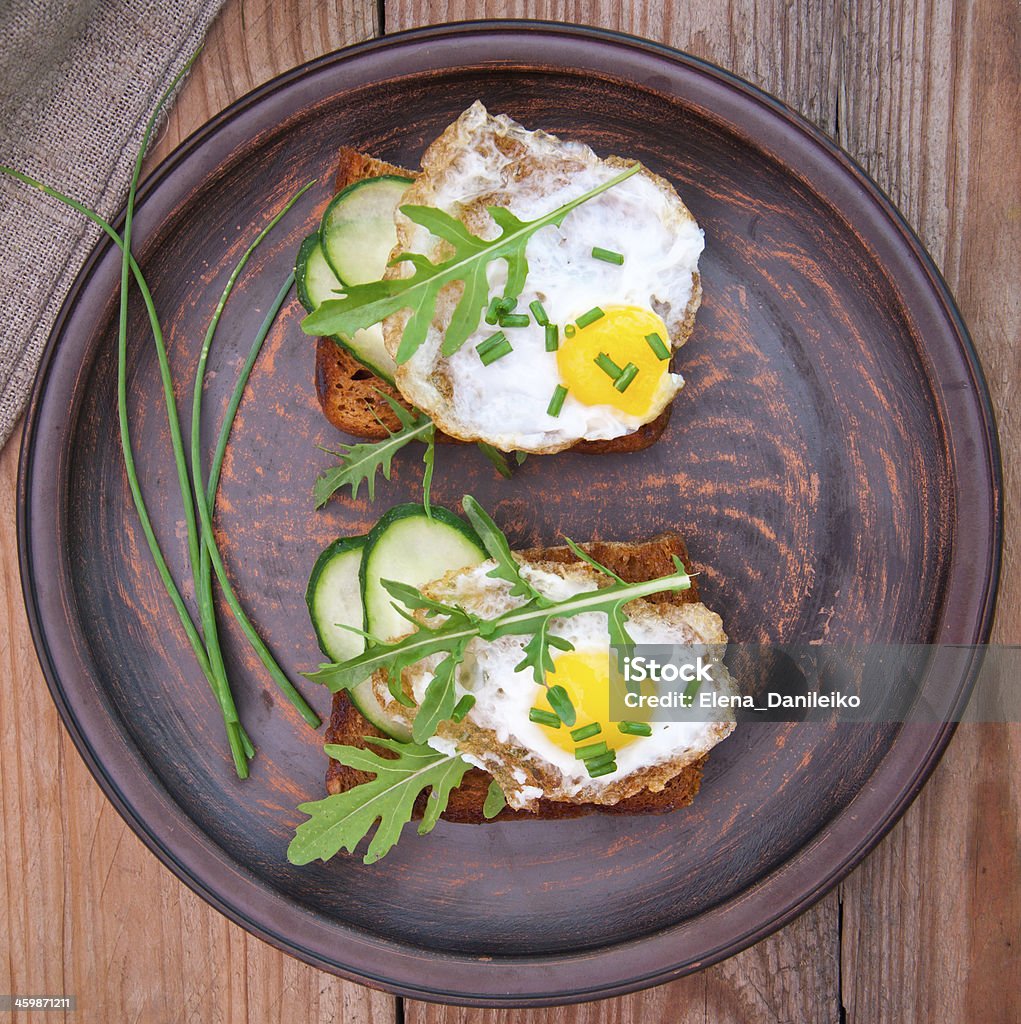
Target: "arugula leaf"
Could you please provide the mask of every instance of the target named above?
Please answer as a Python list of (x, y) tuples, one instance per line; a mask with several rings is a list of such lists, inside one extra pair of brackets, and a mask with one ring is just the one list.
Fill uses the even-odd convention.
[[(505, 454), (494, 446), (485, 441), (479, 441), (475, 443), (479, 449), (490, 462), (500, 475), (506, 479), (510, 479), (513, 475), (514, 470), (510, 465)], [(517, 455), (525, 454), (518, 452)], [(520, 461), (516, 464), (520, 465)]]
[(537, 684), (544, 685), (546, 674), (554, 669), (553, 658), (549, 648), (555, 648), (561, 651), (569, 651), (574, 649), (573, 644), (563, 638), (548, 632), (551, 622), (547, 618), (539, 626), (524, 648), (524, 658), (515, 667), (514, 671), (521, 671), (529, 667), (533, 668), (533, 678)]
[(494, 778), (490, 783), (484, 803), (483, 808), (483, 817), (488, 820), (497, 816), (503, 809), (506, 805), (506, 798), (502, 789)]
[(527, 598), (544, 605), (549, 603), (548, 599), (537, 590), (522, 576), (519, 564), (512, 554), (509, 543), (505, 535), (472, 495), (466, 495), (461, 502), (464, 511), (491, 558), (498, 564), (486, 574), (491, 578), (501, 579), (511, 583), (510, 595)]
[(435, 460), (436, 430), (427, 431), (426, 447), (423, 456), (424, 469), (422, 487), (422, 497), (423, 505), (427, 518), (432, 519), (430, 499)]
[[(628, 602), (668, 591), (688, 590), (692, 581), (680, 559), (674, 558), (675, 571), (657, 579), (634, 583), (613, 580), (606, 586), (554, 601), (544, 597), (539, 601), (533, 598), (488, 620), (451, 605), (440, 605), (436, 613), (451, 614), (447, 621), (435, 627), (420, 624), (417, 632), (390, 643), (370, 642), (360, 654), (336, 665), (325, 665), (307, 678), (327, 685), (334, 692), (354, 686), (381, 670), (388, 672), (392, 692), (399, 690), (400, 672), (431, 654), (455, 652), (474, 638), (495, 639), (506, 636), (525, 636), (529, 638), (524, 647), (524, 658), (518, 669), (532, 668), (537, 680), (544, 676), (552, 656), (548, 649), (560, 640), (549, 633), (551, 620), (602, 611), (607, 617), (610, 640), (624, 644), (631, 642), (624, 624), (624, 607)], [(513, 560), (507, 540), (501, 530), (469, 494), (464, 499), (465, 511), (481, 512), (472, 522), (486, 546), (491, 545)], [(398, 589), (390, 592), (402, 600), (412, 595)], [(429, 608), (428, 599), (420, 595), (418, 607)]]
[(452, 630), (447, 624), (435, 630), (421, 625), (418, 631), (394, 642), (369, 643), (364, 651), (356, 657), (340, 663), (322, 665), (318, 671), (306, 675), (310, 680), (326, 684), (332, 693), (351, 688), (380, 670), (386, 669), (393, 680), (404, 668), (430, 655), (451, 650), (459, 638), (479, 635), (479, 626), (472, 624)]
[[(460, 617), (468, 621), (477, 620), (475, 616), (469, 614), (463, 608), (430, 598), (425, 595), (414, 586), (405, 582), (385, 579), (380, 579), (381, 586), (393, 597), (407, 608), (413, 610), (417, 609), (426, 610), (430, 617), (440, 614), (448, 616), (448, 625), (451, 618), (456, 620)], [(416, 626), (419, 622), (413, 619)]]
[(423, 835), (431, 831), (448, 802), (451, 791), (458, 786), (471, 766), (458, 755), (442, 755), (428, 746), (366, 736), (366, 742), (394, 753), (397, 757), (384, 757), (372, 750), (349, 746), (325, 745), (326, 753), (346, 766), (373, 774), (376, 778), (321, 800), (300, 804), (298, 810), (310, 816), (296, 830), (287, 852), (288, 860), (295, 865), (307, 864), (318, 858), (325, 861), (341, 850), (351, 851), (377, 825), (364, 857), (366, 865), (378, 861), (397, 843), (404, 825), (411, 820), (416, 799), (427, 788), (430, 793), (418, 832)]
[(394, 360), (399, 365), (408, 361), (424, 341), (433, 320), (440, 291), (448, 284), (462, 282), (462, 293), (444, 333), (442, 353), (449, 356), (458, 350), (477, 327), (489, 299), (487, 268), (492, 261), (502, 258), (508, 266), (504, 297), (515, 298), (520, 294), (528, 269), (525, 251), (529, 238), (544, 226), (560, 226), (570, 211), (635, 174), (641, 167), (636, 163), (622, 173), (533, 221), (522, 221), (505, 208), (489, 207), (488, 211), (501, 233), (490, 242), (470, 233), (462, 222), (441, 210), (423, 206), (405, 205), (400, 208), (404, 215), (453, 247), (453, 255), (438, 264), (419, 253), (403, 253), (393, 263), (409, 262), (414, 269), (410, 276), (351, 286), (344, 297), (325, 301), (302, 321), (302, 330), (311, 335), (351, 334), (403, 309), (412, 310)]
[(413, 722), (412, 737), (415, 742), (423, 743), (434, 734), (439, 723), (450, 718), (454, 711), (456, 700), (455, 682), (457, 668), (463, 662), (468, 639), (460, 643), (438, 664), (433, 673)]
[(626, 582), (621, 577), (599, 562), (569, 537), (564, 536), (563, 539), (572, 552), (581, 560), (587, 563), (601, 573), (622, 584)]
[(611, 646), (621, 647), (630, 650), (636, 645), (626, 628), (626, 617), (623, 612), (624, 601), (619, 601), (607, 612), (608, 622), (608, 628)]
[(381, 392), (402, 425), (381, 441), (360, 443), (349, 446), (342, 446), (337, 453), (342, 459), (341, 465), (326, 472), (317, 479), (314, 488), (315, 507), (320, 508), (339, 488), (350, 486), (352, 498), (356, 498), (363, 482), (367, 483), (369, 499), (374, 500), (376, 474), (381, 471), (386, 480), (390, 480), (393, 458), (398, 451), (415, 439), (426, 443), (426, 452), (423, 458), (426, 468), (423, 483), (423, 502), (428, 512), (434, 453), (435, 429), (431, 419), (424, 414), (406, 409), (390, 396)]

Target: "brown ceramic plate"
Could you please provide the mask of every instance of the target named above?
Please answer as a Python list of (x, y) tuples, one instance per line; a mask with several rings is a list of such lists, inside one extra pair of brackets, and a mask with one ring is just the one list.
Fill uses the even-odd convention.
[[(485, 23), (412, 33), (353, 48), (289, 73), (240, 101), (182, 146), (147, 183), (135, 221), (140, 255), (167, 325), (176, 379), (189, 382), (204, 326), (238, 250), (283, 198), (312, 176), (326, 181), (342, 141), (410, 167), (442, 127), (476, 98), (523, 121), (642, 161), (674, 182), (706, 231), (703, 310), (680, 362), (687, 381), (665, 438), (641, 455), (532, 458), (508, 484), (471, 447), (441, 450), (433, 499), (452, 505), (468, 490), (480, 496), (522, 545), (585, 537), (639, 538), (670, 526), (686, 534), (710, 606), (722, 612), (733, 639), (981, 642), (987, 637), (998, 575), (999, 473), (995, 433), (979, 365), (948, 292), (920, 245), (879, 191), (835, 145), (777, 102), (720, 70), (658, 46), (593, 30), (522, 23)], [(113, 414), (118, 255), (104, 244), (83, 272), (54, 332), (32, 406), (21, 465), (19, 522), (26, 599), (42, 663), (62, 717), (97, 779), (138, 834), (192, 889), (255, 934), (322, 968), (420, 998), (502, 1004), (571, 1001), (623, 992), (693, 971), (743, 948), (805, 909), (865, 854), (913, 798), (950, 737), (950, 727), (746, 725), (713, 754), (693, 808), (666, 816), (439, 827), (431, 837), (408, 836), (379, 866), (344, 857), (297, 870), (284, 857), (300, 802), (323, 793), (322, 735), (306, 729), (230, 631), (228, 655), (243, 718), (259, 749), (250, 781), (233, 777), (213, 700), (188, 651), (146, 552), (127, 493)], [(421, 464), (404, 455), (374, 504), (343, 499), (314, 514), (311, 483), (332, 460), (315, 446), (338, 441), (317, 410), (312, 383), (314, 344), (300, 333), (298, 302), (290, 302), (272, 334), (241, 411), (225, 466), (218, 527), (241, 599), (293, 678), (319, 661), (301, 596), (315, 554), (336, 535), (364, 531), (385, 507), (419, 496)], [(206, 407), (219, 418), (242, 355), (329, 192), (324, 183), (286, 219), (243, 280), (212, 359)], [(132, 310), (131, 402), (144, 488), (173, 565), (185, 564), (154, 354), (139, 309)], [(967, 690), (970, 664), (942, 653), (928, 675)], [(324, 714), (329, 694), (304, 686)]]

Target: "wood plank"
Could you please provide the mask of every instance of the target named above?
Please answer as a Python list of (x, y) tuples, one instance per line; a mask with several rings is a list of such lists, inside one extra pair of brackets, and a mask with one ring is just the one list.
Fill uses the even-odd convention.
[[(659, 40), (725, 66), (775, 94), (829, 131), (836, 126), (837, 105), (835, 44), (838, 22), (828, 5), (745, 1), (722, 8), (680, 0), (645, 0), (626, 5), (607, 2), (554, 3), (550, 0), (504, 3), (491, 0), (481, 5), (464, 0), (387, 0), (384, 7), (386, 32), (470, 17), (527, 17), (598, 25)], [(701, 973), (645, 993), (566, 1009), (557, 1014), (566, 1021), (595, 1022), (650, 1020), (734, 1022), (756, 1020), (834, 1021), (839, 1015), (839, 905), (835, 892), (789, 926), (741, 954)], [(543, 1019), (543, 1011), (489, 1011), (477, 1016), (466, 1011), (407, 1001), (404, 1007), (409, 1024), (443, 1024), (480, 1019), (493, 1024), (522, 1024)]]
[(194, 68), (176, 100), (171, 115), (150, 152), (146, 167), (152, 168), (167, 156), (181, 141), (229, 104), (282, 72), (347, 45), (371, 38), (376, 34), (376, 5), (374, 0), (345, 0), (341, 3), (321, 3), (314, 0), (290, 0), (285, 5), (267, 0), (227, 0), (209, 33)]
[(404, 0), (385, 0), (385, 32), (478, 17), (529, 18), (598, 26), (667, 43), (735, 72), (776, 95), (827, 130), (833, 131), (836, 117), (837, 47), (839, 22), (836, 5), (778, 0), (735, 0), (725, 5), (701, 4), (687, 0), (639, 0), (625, 5), (608, 0)]
[[(850, 4), (843, 32), (845, 40), (841, 139), (892, 195), (944, 271), (968, 323), (990, 385), (1003, 445), (1005, 529), (1004, 570), (993, 641), (1016, 644), (1021, 633), (1021, 582), (1017, 573), (1021, 486), (1018, 459), (1021, 419), (1017, 392), (1021, 371), (1021, 295), (1017, 287), (1016, 256), (1021, 249), (1021, 22), (1016, 5), (997, 0), (975, 4), (920, 3), (912, 18), (912, 5)], [(962, 725), (919, 799), (883, 844), (843, 886), (845, 995), (849, 1021), (949, 1020), (1003, 1022), (1021, 1020), (1021, 990), (1016, 983), (1021, 912), (1021, 788), (1016, 767), (1021, 759), (1021, 725)]]
[[(63, 730), (46, 689), (31, 641), (21, 598), (14, 526), (19, 429), (0, 455), (0, 672), (17, 687), (0, 687), (0, 799), (5, 837), (0, 849), (0, 992), (77, 994), (79, 1009), (75, 1021), (287, 1022), (342, 1020), (347, 1024), (383, 1024), (396, 1019), (396, 1001), (388, 995), (345, 982), (307, 966), (248, 935), (194, 896), (144, 848), (102, 795)], [(223, 106), (284, 69), (374, 33), (375, 4), (369, 0), (332, 5), (300, 0), (282, 6), (266, 0), (228, 0), (148, 162), (149, 168)]]

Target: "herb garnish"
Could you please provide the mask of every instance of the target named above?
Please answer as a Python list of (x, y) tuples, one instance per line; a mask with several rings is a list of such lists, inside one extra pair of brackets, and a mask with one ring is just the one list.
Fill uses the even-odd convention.
[(534, 723), (544, 725), (551, 728), (558, 729), (561, 727), (560, 717), (551, 711), (535, 707), (529, 709), (529, 720)]
[[(612, 580), (607, 586), (554, 601), (535, 589), (524, 577), (504, 535), (471, 495), (463, 499), (464, 510), (496, 565), (487, 574), (511, 583), (510, 595), (523, 599), (525, 603), (488, 620), (457, 606), (433, 600), (407, 584), (381, 581), (388, 592), (410, 612), (422, 611), (417, 631), (390, 643), (369, 636), (365, 651), (346, 662), (325, 665), (307, 677), (327, 686), (333, 692), (351, 688), (381, 670), (386, 672), (391, 693), (403, 697), (401, 671), (422, 659), (442, 652), (459, 660), (471, 639), (492, 640), (511, 635), (530, 637), (518, 670), (531, 667), (535, 681), (544, 686), (546, 673), (553, 660), (550, 648), (569, 650), (569, 643), (549, 631), (553, 621), (589, 612), (606, 613), (611, 644), (620, 647), (634, 644), (627, 632), (623, 608), (628, 602), (663, 592), (687, 590), (692, 582), (682, 562), (674, 555), (675, 572), (652, 580), (628, 584), (587, 555), (586, 559)], [(453, 706), (453, 675), (445, 673), (431, 701), (441, 702), (440, 691), (449, 687), (451, 693), (442, 695), (442, 704)]]
[(620, 732), (627, 735), (643, 736), (647, 737), (652, 735), (652, 729), (649, 723), (623, 720), (617, 723)]
[(547, 408), (547, 414), (552, 417), (559, 416), (568, 393), (568, 389), (562, 385), (558, 384), (555, 388)]
[[(248, 777), (248, 760), (255, 750), (239, 719), (221, 655), (216, 620), (212, 607), (211, 556), (217, 550), (211, 530), (201, 537), (195, 509), (203, 520), (211, 520), (220, 468), (236, 410), (249, 375), (271, 325), (294, 280), (290, 276), (259, 331), (237, 383), (222, 425), (208, 485), (203, 485), (200, 471), (195, 478), (196, 491), (193, 496), (163, 332), (148, 284), (132, 252), (132, 222), (143, 157), (157, 120), (170, 96), (198, 55), (192, 56), (159, 99), (146, 124), (129, 185), (123, 236), (97, 213), (71, 197), (13, 168), (0, 165), (0, 173), (14, 178), (77, 211), (102, 230), (122, 253), (117, 348), (117, 410), (119, 434), (129, 488), (147, 545), (166, 592), (177, 613), (198, 664), (219, 704), (236, 772), (241, 779)], [(127, 409), (127, 299), (131, 277), (139, 289), (151, 327), (163, 389), (171, 442), (184, 511), (189, 557), (199, 609), (202, 633), (196, 626), (173, 577), (155, 532), (138, 479)], [(318, 727), (319, 719), (285, 676), (260, 638), (246, 634), (270, 673), (308, 723)], [(247, 617), (235, 597), (229, 580), (218, 571), (228, 601), (244, 627)], [(271, 228), (306, 189), (301, 190), (272, 221)], [(224, 304), (236, 277), (236, 272), (220, 302)]]
[(625, 392), (638, 374), (638, 367), (632, 362), (628, 362), (614, 382), (615, 389), (621, 393)]
[(571, 737), (576, 741), (580, 741), (602, 733), (601, 726), (599, 722), (594, 722), (587, 725), (571, 730)]
[(656, 356), (661, 360), (665, 360), (670, 358), (670, 352), (664, 341), (657, 332), (653, 332), (645, 335), (645, 339)]
[(390, 481), (393, 458), (398, 451), (414, 440), (422, 441), (427, 446), (422, 459), (426, 467), (423, 482), (423, 503), (428, 512), (430, 490), (435, 450), (435, 428), (431, 419), (423, 413), (406, 408), (390, 396), (379, 392), (399, 420), (400, 427), (379, 441), (345, 445), (335, 450), (324, 449), (341, 458), (341, 464), (322, 474), (315, 482), (313, 494), (316, 508), (321, 507), (339, 488), (350, 486), (352, 498), (357, 498), (362, 483), (366, 483), (369, 499), (374, 501), (376, 474), (382, 472), (384, 478)]
[(490, 783), (483, 806), (483, 817), (488, 820), (497, 816), (503, 809), (506, 805), (506, 797), (500, 785), (493, 779)]
[(604, 312), (600, 307), (596, 306), (576, 318), (576, 325), (580, 330), (594, 323), (605, 316)]
[(402, 828), (412, 817), (416, 800), (424, 790), (431, 790), (418, 831), (423, 835), (432, 830), (449, 799), (450, 792), (459, 785), (471, 766), (458, 755), (444, 755), (427, 746), (378, 737), (367, 737), (366, 742), (394, 753), (396, 757), (384, 757), (371, 750), (352, 746), (326, 745), (325, 752), (343, 765), (374, 774), (375, 778), (342, 793), (299, 805), (298, 810), (311, 816), (299, 826), (287, 850), (288, 861), (299, 866), (318, 858), (325, 861), (342, 849), (352, 852), (378, 821), (378, 825), (364, 857), (364, 863), (371, 864), (382, 858), (398, 841)]
[(537, 299), (529, 303), (529, 308), (537, 324), (544, 327), (549, 325), (549, 319), (544, 307), (540, 300)]
[(487, 366), (511, 352), (513, 349), (503, 332), (500, 331), (492, 335), (476, 346), (476, 351), (482, 363)]
[(618, 379), (623, 371), (606, 352), (602, 352), (593, 360), (595, 364), (614, 381)]
[[(509, 635), (531, 635), (521, 667), (531, 664), (537, 681), (543, 684), (550, 647), (570, 648), (566, 641), (548, 632), (552, 620), (589, 612), (607, 613), (611, 644), (627, 639), (623, 610), (625, 603), (661, 592), (686, 590), (692, 583), (682, 563), (674, 556), (675, 573), (649, 581), (628, 584), (569, 540), (568, 545), (610, 580), (609, 585), (556, 601), (543, 596), (523, 577), (504, 534), (472, 496), (464, 496), (463, 508), (495, 564), (487, 575), (511, 583), (511, 593), (526, 602), (487, 621), (457, 606), (427, 597), (410, 584), (382, 580), (385, 589), (404, 607), (393, 606), (419, 626), (416, 632), (389, 644), (367, 635), (366, 651), (347, 662), (324, 666), (310, 677), (335, 691), (349, 689), (379, 670), (387, 672), (389, 691), (404, 705), (411, 703), (400, 681), (403, 669), (433, 654), (444, 653), (414, 720), (413, 743), (366, 736), (366, 742), (396, 755), (388, 758), (359, 747), (326, 745), (325, 752), (343, 764), (376, 775), (374, 779), (338, 794), (299, 807), (310, 819), (298, 827), (287, 858), (296, 865), (330, 857), (343, 848), (351, 852), (379, 821), (364, 858), (366, 863), (376, 862), (394, 846), (404, 825), (411, 820), (416, 800), (427, 787), (431, 791), (418, 833), (430, 831), (470, 766), (461, 756), (441, 754), (424, 743), (442, 720), (459, 715), (466, 699), (455, 702), (454, 675), (472, 638), (490, 640)], [(574, 726), (575, 711), (562, 685), (546, 689), (552, 711), (532, 707), (529, 720), (554, 728)], [(617, 771), (614, 751), (603, 741), (580, 750), (591, 755), (584, 763), (592, 779)], [(495, 817), (506, 803), (498, 783), (491, 782), (482, 813), (486, 818)], [(599, 733), (599, 725), (571, 730), (577, 741)]]
[(507, 278), (503, 295), (506, 300), (516, 300), (523, 288), (528, 269), (525, 251), (528, 239), (544, 226), (560, 226), (569, 212), (636, 173), (641, 167), (636, 163), (622, 173), (532, 221), (523, 221), (503, 207), (488, 207), (488, 211), (501, 233), (490, 242), (470, 233), (463, 223), (443, 211), (426, 206), (406, 205), (400, 208), (404, 215), (453, 247), (453, 256), (437, 264), (419, 253), (402, 253), (394, 262), (411, 262), (415, 272), (410, 276), (351, 286), (344, 297), (324, 302), (302, 322), (303, 330), (312, 335), (350, 335), (404, 309), (412, 310), (394, 359), (398, 365), (406, 363), (422, 344), (434, 317), (439, 293), (448, 284), (460, 281), (464, 289), (444, 333), (442, 353), (449, 356), (458, 350), (477, 328), (482, 314), (490, 303), (487, 265), (500, 258), (507, 263)]
[(595, 246), (591, 251), (591, 256), (595, 259), (605, 262), (621, 266), (624, 262), (624, 255), (618, 252), (601, 247)]

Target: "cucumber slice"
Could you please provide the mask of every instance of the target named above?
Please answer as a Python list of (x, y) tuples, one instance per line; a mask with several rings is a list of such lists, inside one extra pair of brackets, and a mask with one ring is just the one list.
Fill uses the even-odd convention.
[(299, 249), (295, 267), (296, 289), (299, 300), (307, 311), (312, 312), (324, 301), (337, 297), (343, 286), (325, 260), (319, 240), (318, 232), (314, 232), (304, 239)]
[[(365, 642), (362, 636), (339, 627), (338, 623), (363, 628), (364, 616), (360, 585), (360, 568), (367, 537), (338, 538), (322, 552), (313, 567), (306, 593), (306, 599), (312, 624), (321, 650), (332, 662), (341, 662), (356, 656), (364, 650)], [(406, 727), (391, 718), (380, 705), (373, 693), (370, 680), (365, 680), (347, 692), (351, 702), (369, 722), (391, 737), (400, 740), (409, 740), (410, 734)]]
[(365, 641), (359, 634), (340, 628), (337, 623), (363, 629), (364, 613), (361, 598), (359, 573), (366, 536), (340, 538), (329, 545), (319, 556), (312, 570), (306, 593), (306, 601), (319, 646), (324, 655), (334, 662), (347, 661), (364, 651)]
[(337, 277), (347, 286), (377, 281), (382, 278), (396, 240), (394, 213), (411, 181), (404, 177), (386, 175), (356, 182), (341, 191), (332, 201), (324, 213), (320, 228), (320, 239), (325, 258)]
[[(308, 235), (301, 245), (296, 262), (296, 288), (299, 300), (308, 312), (312, 312), (324, 301), (337, 297), (338, 290), (342, 291), (344, 286), (334, 273), (323, 253), (319, 232)], [(364, 365), (383, 380), (393, 384), (396, 365), (384, 346), (382, 326), (378, 323), (367, 329), (357, 331), (351, 338), (335, 336), (333, 340), (348, 351)]]
[(462, 519), (444, 508), (432, 506), (430, 519), (421, 505), (403, 504), (393, 508), (382, 517), (368, 535), (361, 566), (361, 591), (365, 614), (365, 630), (375, 637), (385, 640), (410, 632), (412, 625), (393, 608), (391, 597), (381, 584), (382, 579), (395, 580), (419, 587), (442, 576), (449, 571), (479, 564), (488, 557), (474, 530)]

